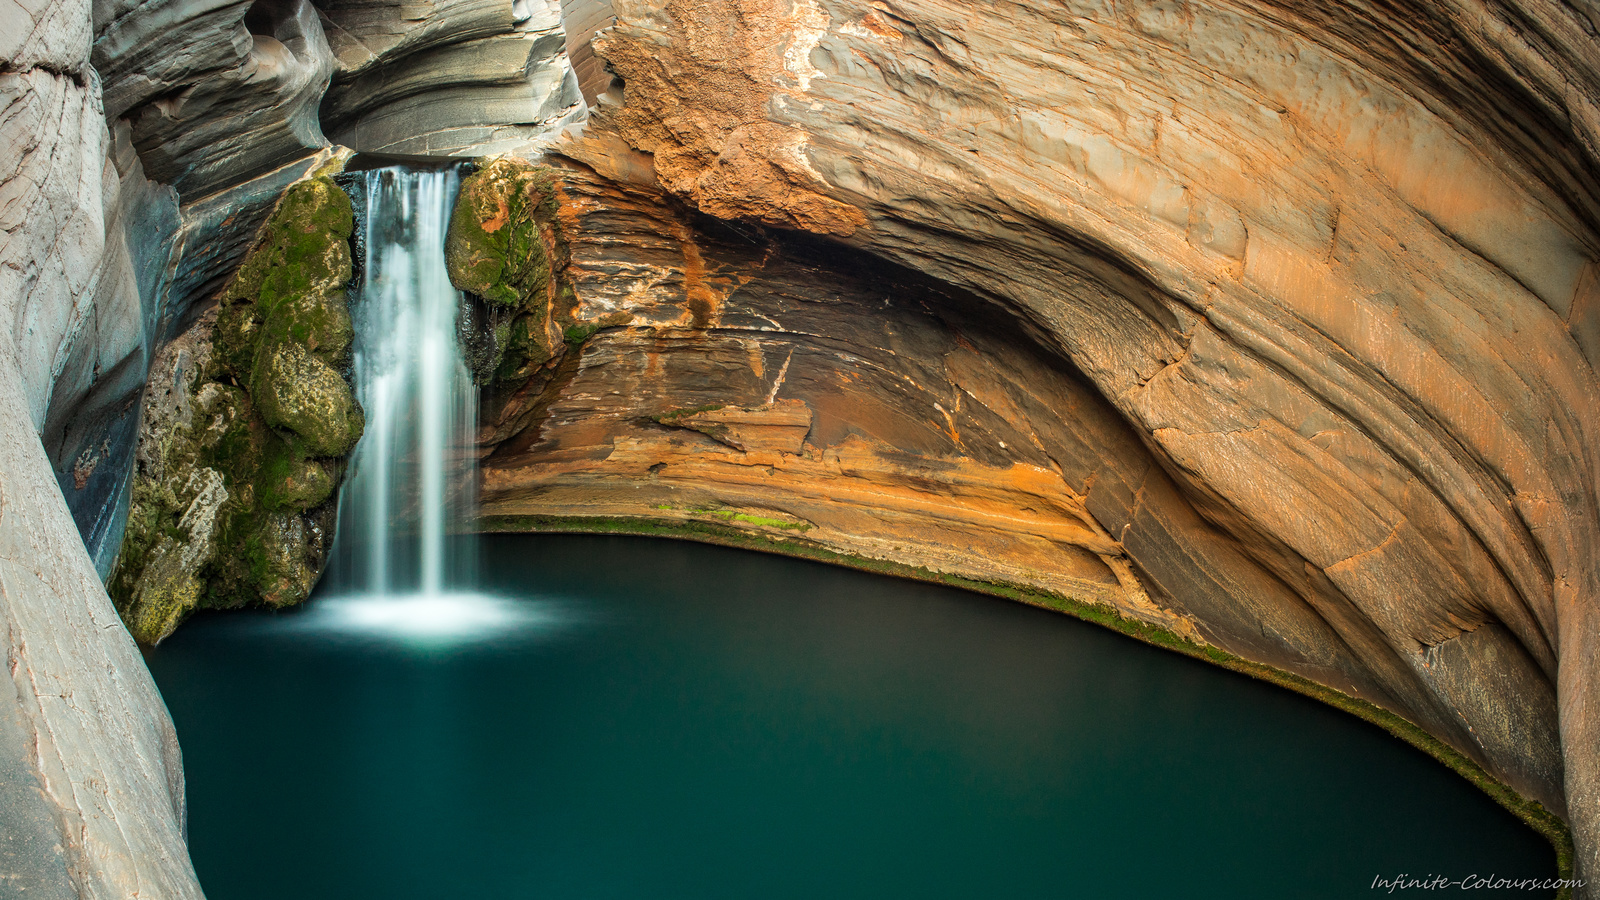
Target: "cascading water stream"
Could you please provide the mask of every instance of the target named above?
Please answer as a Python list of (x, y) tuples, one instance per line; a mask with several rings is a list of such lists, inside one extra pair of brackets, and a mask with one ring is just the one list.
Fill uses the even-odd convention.
[(341, 497), (334, 563), (327, 576), (328, 599), (322, 608), (347, 626), (431, 637), (490, 631), (508, 617), (504, 603), (475, 593), (477, 544), (470, 528), (476, 492), (476, 390), (463, 359), (457, 331), (462, 295), (450, 284), (444, 254), (446, 231), (460, 183), (459, 166), (423, 170), (391, 167), (362, 171), (351, 186), (365, 229), (361, 287), (352, 304), (355, 333), (353, 372), (356, 394), (366, 414), (366, 431), (354, 450)]
[(352, 310), (355, 326), (354, 378), (357, 395), (366, 414), (367, 432), (354, 451), (340, 509), (339, 543), (354, 550), (346, 572), (350, 589), (381, 595), (409, 587), (425, 596), (472, 583), (470, 536), (461, 533), (470, 516), (476, 478), (472, 444), (476, 423), (476, 394), (455, 334), (462, 297), (449, 281), (444, 254), (446, 229), (460, 181), (456, 167), (418, 171), (389, 167), (363, 172), (366, 235), (361, 288)]

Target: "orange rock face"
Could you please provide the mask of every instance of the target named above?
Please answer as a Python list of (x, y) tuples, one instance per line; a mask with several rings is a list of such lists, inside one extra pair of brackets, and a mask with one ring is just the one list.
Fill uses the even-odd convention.
[[(693, 457), (697, 484), (718, 482), (706, 457), (755, 453), (686, 434), (646, 434), (638, 416), (709, 404), (752, 409), (767, 401), (776, 364), (790, 358), (784, 399), (803, 399), (816, 415), (808, 439), (764, 498), (752, 487), (728, 503), (771, 508), (778, 498), (886, 479), (890, 464), (802, 472), (805, 464), (866, 455), (961, 475), (908, 489), (961, 512), (947, 534), (985, 532), (972, 498), (1015, 511), (1082, 509), (1085, 528), (1115, 545), (1068, 540), (1023, 551), (1040, 580), (1081, 578), (1087, 567), (1031, 561), (1089, 553), (1106, 566), (1130, 610), (1137, 594), (1217, 644), (1366, 697), (1411, 719), (1574, 824), (1581, 873), (1600, 874), (1600, 504), (1597, 499), (1600, 211), (1595, 25), (1569, 6), (1425, 2), (1401, 9), (1326, 4), (1010, 3), (983, 9), (942, 0), (629, 0), (596, 46), (622, 79), (624, 99), (565, 152), (618, 182), (654, 185), (699, 213), (731, 221), (725, 232), (696, 221), (624, 226), (612, 203), (645, 207), (634, 187), (609, 200), (575, 187), (573, 203), (641, 236), (634, 258), (579, 291), (597, 310), (630, 309), (635, 327), (587, 348), (535, 446), (652, 461), (654, 486)], [(611, 412), (607, 366), (654, 404), (635, 413)], [(1016, 487), (1019, 464), (1061, 474), (1051, 503)], [(764, 243), (755, 223), (837, 239)], [(1004, 567), (1005, 546), (972, 543), (964, 560)], [(904, 318), (914, 309), (948, 325), (961, 340)], [(919, 278), (915, 304), (875, 279), (909, 281)], [(793, 514), (825, 533), (814, 509)]]
[[(1128, 615), (1198, 638), (1196, 621), (1180, 604), (1152, 599), (1121, 544), (1101, 527), (1086, 505), (1096, 468), (1122, 466), (1118, 481), (1136, 481), (1150, 462), (1136, 441), (1083, 383), (1010, 325), (985, 323), (986, 303), (967, 294), (944, 295), (936, 283), (894, 266), (876, 274), (871, 259), (823, 245), (795, 244), (748, 230), (702, 230), (661, 201), (593, 176), (571, 173), (565, 187), (571, 278), (580, 299), (579, 317), (599, 322), (631, 309), (631, 324), (602, 329), (529, 388), (490, 398), (483, 434), (493, 447), (484, 462), (483, 513), (489, 516), (610, 516), (710, 522), (985, 580), (1029, 584), (1116, 608)], [(500, 442), (504, 421), (528, 422), (516, 436)]]
[(707, 409), (675, 412), (661, 417), (658, 421), (665, 425), (690, 429), (706, 435), (738, 451), (775, 452), (792, 455), (801, 453), (813, 422), (813, 413), (803, 400), (783, 400), (766, 403), (754, 408), (717, 406)]

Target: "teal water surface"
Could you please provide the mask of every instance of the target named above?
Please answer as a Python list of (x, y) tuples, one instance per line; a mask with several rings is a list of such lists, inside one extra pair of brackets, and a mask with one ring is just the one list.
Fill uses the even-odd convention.
[(1375, 875), (1554, 875), (1553, 853), (1540, 838), (1446, 768), (1361, 721), (1292, 694), (1043, 610), (963, 592), (733, 549), (625, 537), (501, 536), (484, 539), (483, 597), (463, 613), (423, 608), (414, 619), (319, 594), (303, 612), (201, 615), (146, 656), (176, 721), (187, 769), (191, 855), (210, 900), (469, 898), (1338, 898), (1385, 895), (1370, 888)]

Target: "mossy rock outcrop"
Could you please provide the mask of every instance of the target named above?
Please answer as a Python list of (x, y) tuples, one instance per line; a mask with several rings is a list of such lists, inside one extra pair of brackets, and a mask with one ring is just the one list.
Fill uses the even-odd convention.
[(319, 457), (345, 456), (352, 448), (363, 430), (363, 418), (349, 385), (338, 372), (299, 343), (285, 341), (271, 346), (258, 361), (254, 389), (256, 404), (267, 424), (293, 432), (303, 440), (306, 452)]
[(349, 197), (325, 176), (291, 186), (217, 305), (159, 353), (147, 388), (127, 532), (108, 588), (132, 634), (143, 643), (157, 643), (196, 608), (295, 604), (307, 598), (325, 566), (333, 539), (336, 493), (348, 455), (364, 429), (364, 417), (346, 376), (354, 334), (345, 289), (351, 275), (352, 212)]
[(462, 336), (475, 379), (479, 384), (500, 383), (519, 384), (566, 351), (565, 332), (574, 326), (575, 296), (565, 274), (570, 257), (559, 219), (559, 203), (554, 170), (506, 156), (482, 161), (463, 181), (447, 234), (446, 257), (451, 282), (470, 297)]

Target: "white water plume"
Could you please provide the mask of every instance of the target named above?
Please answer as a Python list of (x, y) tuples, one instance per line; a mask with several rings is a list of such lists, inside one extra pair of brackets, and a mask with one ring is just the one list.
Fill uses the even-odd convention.
[[(483, 604), (450, 605), (450, 598), (480, 596), (449, 591), (475, 583), (476, 544), (470, 532), (476, 486), (475, 454), (476, 393), (457, 338), (457, 320), (463, 297), (449, 281), (444, 255), (445, 234), (460, 182), (456, 168), (414, 171), (391, 167), (362, 172), (366, 234), (361, 288), (352, 308), (355, 324), (354, 383), (366, 417), (366, 431), (354, 451), (341, 498), (337, 556), (339, 571), (333, 587), (346, 599), (329, 598), (328, 603), (350, 603), (357, 596), (397, 604), (389, 614), (361, 613), (375, 623), (385, 619), (445, 627), (450, 607), (469, 620), (482, 618)], [(367, 611), (371, 603), (350, 608)]]

